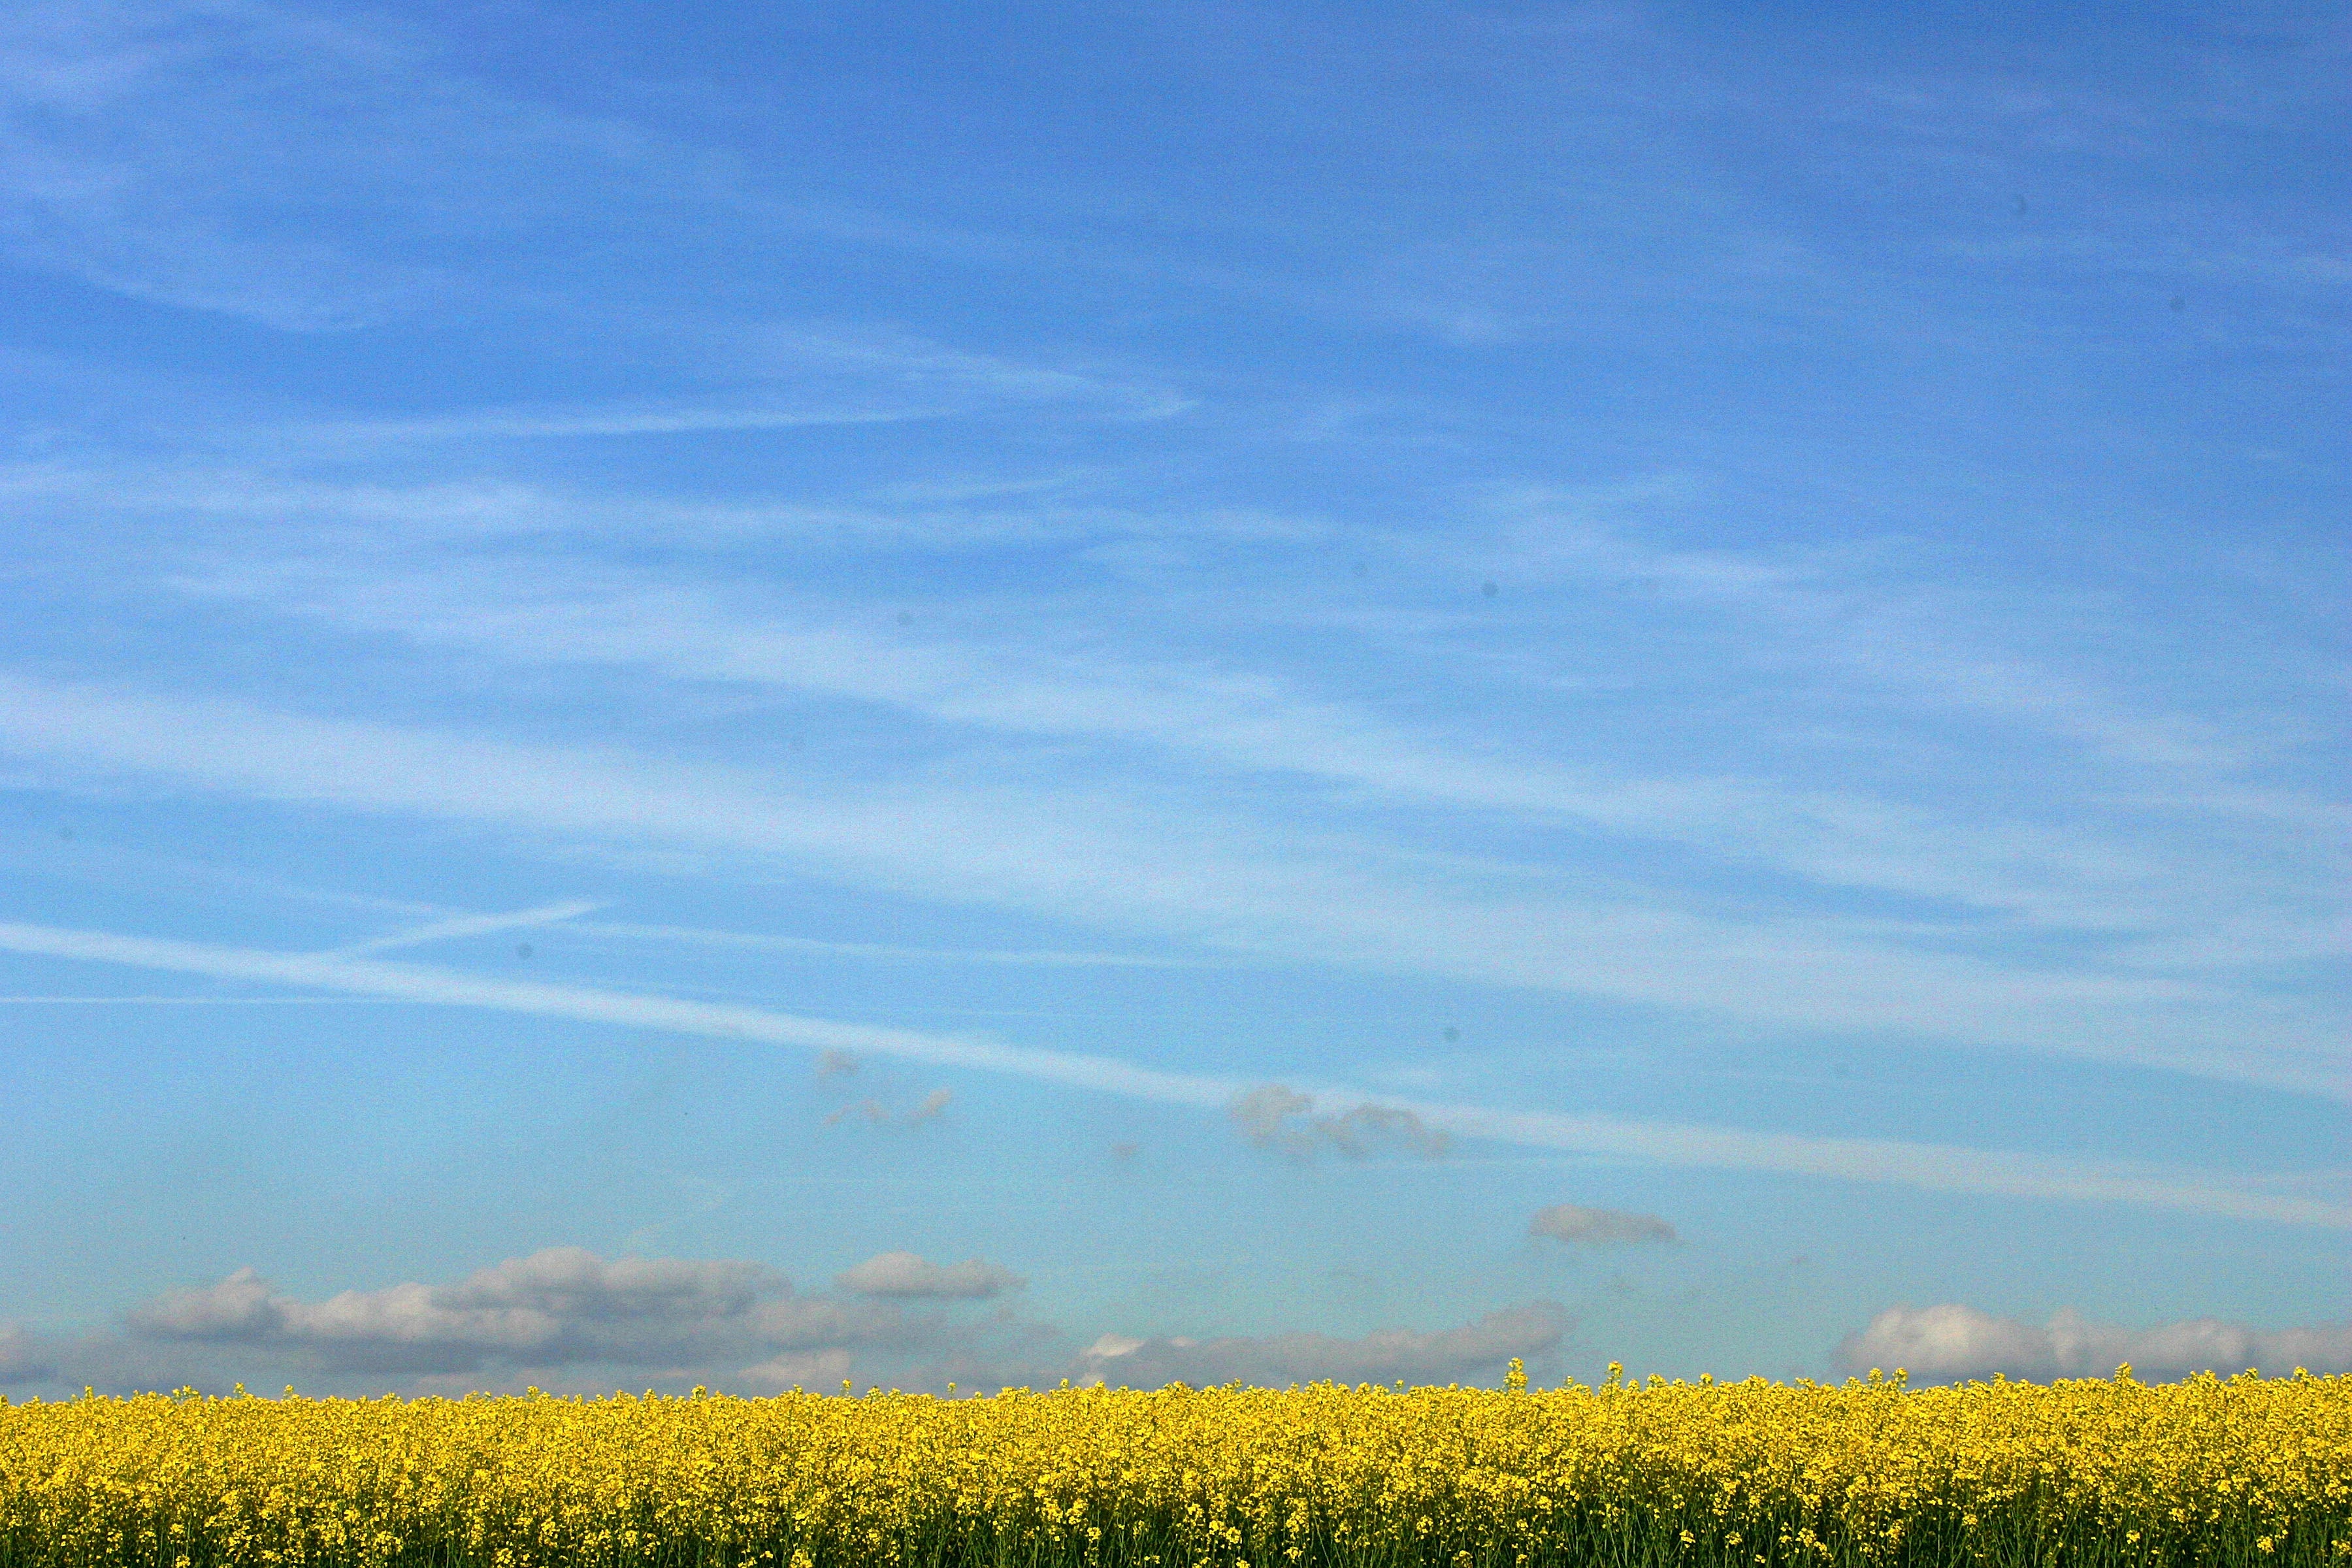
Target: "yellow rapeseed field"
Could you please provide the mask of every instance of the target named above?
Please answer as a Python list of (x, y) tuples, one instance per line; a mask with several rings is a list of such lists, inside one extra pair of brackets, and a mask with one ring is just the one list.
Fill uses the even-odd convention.
[(1529, 1391), (1516, 1369), (1509, 1388), (1077, 1389), (950, 1399), (903, 1394), (369, 1400), (154, 1395), (0, 1405), (0, 1568), (209, 1568), (209, 1564), (462, 1568), (774, 1564), (778, 1568), (1060, 1564), (1273, 1568), (1308, 1563), (1528, 1568), (1532, 1564), (2346, 1564), (2352, 1562), (2352, 1377), (2241, 1378), (2148, 1385), (2129, 1379), (1907, 1389), (1897, 1377), (1832, 1385), (1659, 1382)]

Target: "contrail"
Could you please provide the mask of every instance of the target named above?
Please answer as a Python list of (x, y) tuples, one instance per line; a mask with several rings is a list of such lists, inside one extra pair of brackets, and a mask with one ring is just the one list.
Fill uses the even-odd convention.
[(869, 959), (940, 961), (977, 964), (1160, 969), (1239, 968), (1248, 962), (1242, 958), (1217, 959), (1046, 950), (1002, 950), (919, 947), (881, 943), (845, 942), (670, 925), (602, 921), (575, 921), (571, 928), (582, 934), (748, 950)]
[(935, 1065), (992, 1071), (1163, 1102), (1221, 1106), (1244, 1087), (1239, 1081), (1162, 1072), (1101, 1058), (1016, 1047), (959, 1036), (807, 1018), (769, 1009), (542, 982), (492, 979), (433, 966), (336, 954), (273, 952), (0, 921), (0, 950), (109, 963), (151, 969), (335, 991), (426, 1004), (469, 1006), (734, 1040), (890, 1056)]
[[(1222, 1109), (1253, 1085), (1241, 1079), (1162, 1071), (1097, 1056), (1020, 1047), (965, 1036), (809, 1018), (769, 1009), (561, 984), (486, 978), (433, 966), (331, 953), (291, 953), (0, 921), (0, 951), (322, 990), (422, 1004), (473, 1007), (802, 1048), (864, 1053), (1000, 1074), (1155, 1102)], [(1411, 1111), (1429, 1125), (1463, 1136), (1528, 1147), (1637, 1158), (1675, 1165), (1828, 1177), (1971, 1194), (2120, 1202), (2276, 1223), (2352, 1230), (2352, 1205), (2201, 1183), (2189, 1176), (2148, 1166), (2062, 1161), (1948, 1145), (1775, 1134), (1733, 1129), (1391, 1100), (1317, 1085), (1318, 1103), (1335, 1110), (1373, 1104)]]
[(355, 957), (401, 948), (517, 929), (541, 926), (568, 921), (606, 907), (608, 900), (570, 900), (508, 913), (453, 916), (333, 950), (329, 956)]

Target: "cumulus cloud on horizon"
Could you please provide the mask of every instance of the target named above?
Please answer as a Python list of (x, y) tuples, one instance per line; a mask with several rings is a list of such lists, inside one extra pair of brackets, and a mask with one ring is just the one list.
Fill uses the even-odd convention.
[(1673, 1226), (1659, 1216), (1648, 1214), (1570, 1205), (1555, 1205), (1538, 1211), (1529, 1221), (1529, 1236), (1548, 1237), (1570, 1245), (1612, 1246), (1645, 1243), (1674, 1243), (1679, 1239)]
[[(553, 1247), (484, 1268), (449, 1283), (405, 1282), (308, 1300), (282, 1290), (250, 1267), (205, 1286), (168, 1290), (131, 1309), (114, 1328), (70, 1336), (0, 1324), (0, 1386), (142, 1388), (324, 1379), (331, 1387), (435, 1393), (563, 1384), (593, 1388), (615, 1369), (628, 1368), (663, 1383), (699, 1382), (759, 1393), (847, 1376), (853, 1358), (874, 1354), (897, 1366), (929, 1355), (978, 1353), (974, 1327), (939, 1312), (913, 1317), (895, 1302), (849, 1295), (796, 1293), (783, 1275), (752, 1261), (602, 1258), (582, 1247)], [(945, 1271), (945, 1284), (970, 1289), (973, 1277), (961, 1265)]]
[(1460, 1381), (1499, 1372), (1511, 1358), (1539, 1354), (1560, 1344), (1571, 1324), (1558, 1303), (1539, 1300), (1491, 1312), (1471, 1323), (1436, 1331), (1383, 1330), (1351, 1339), (1310, 1332), (1198, 1340), (1181, 1337), (1150, 1338), (1105, 1334), (1081, 1354), (1076, 1380), (1149, 1389), (1179, 1381), (1196, 1387), (1234, 1382), (1270, 1387), (1325, 1379), (1345, 1384), (1405, 1382), (1418, 1384)]
[(837, 1289), (803, 1293), (777, 1270), (745, 1259), (610, 1258), (570, 1246), (508, 1259), (446, 1282), (413, 1281), (305, 1300), (248, 1267), (207, 1285), (167, 1290), (131, 1308), (110, 1327), (76, 1333), (0, 1321), (0, 1386), (52, 1397), (89, 1385), (103, 1391), (298, 1384), (307, 1392), (457, 1395), (536, 1387), (578, 1394), (608, 1392), (615, 1386), (709, 1387), (740, 1394), (770, 1394), (796, 1387), (827, 1392), (856, 1374), (906, 1387), (1050, 1385), (1066, 1373), (1077, 1336), (1001, 1309), (982, 1317), (958, 1308), (1023, 1288), (1024, 1280), (982, 1258), (937, 1264), (910, 1252), (880, 1253), (845, 1273)]
[(2274, 1376), (2300, 1367), (2318, 1373), (2352, 1373), (2352, 1323), (2263, 1330), (2209, 1318), (2137, 1329), (2092, 1321), (2071, 1309), (2059, 1310), (2043, 1325), (1992, 1315), (1956, 1302), (1917, 1310), (1898, 1307), (1878, 1313), (1864, 1329), (1841, 1342), (1834, 1357), (1843, 1372), (1903, 1368), (1915, 1382), (1954, 1382), (2000, 1375), (2042, 1381), (2063, 1377), (2105, 1377), (2127, 1363), (2138, 1377), (2163, 1380), (2209, 1371), (2226, 1375), (2252, 1368)]
[(47, 1349), (19, 1325), (0, 1325), (0, 1386), (45, 1379), (54, 1375), (53, 1357), (45, 1352)]
[(314, 1303), (281, 1294), (249, 1267), (207, 1287), (169, 1291), (130, 1313), (126, 1327), (138, 1338), (296, 1352), (329, 1370), (467, 1373), (494, 1363), (559, 1366), (587, 1363), (651, 1365), (883, 1341), (903, 1327), (888, 1307), (794, 1295), (785, 1279), (758, 1264), (730, 1260), (604, 1259), (581, 1247), (555, 1247), (486, 1268), (448, 1285), (407, 1282), (372, 1291), (348, 1290)]
[(945, 1265), (929, 1262), (911, 1251), (895, 1251), (879, 1254), (835, 1277), (837, 1288), (868, 1297), (896, 1298), (990, 1299), (1019, 1288), (1025, 1282), (1007, 1269), (977, 1258)]

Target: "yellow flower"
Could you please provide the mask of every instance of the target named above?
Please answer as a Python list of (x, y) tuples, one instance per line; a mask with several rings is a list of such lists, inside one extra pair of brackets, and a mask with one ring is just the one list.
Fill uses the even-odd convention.
[(1655, 1542), (1759, 1568), (1898, 1568), (1910, 1558), (1969, 1564), (2081, 1561), (2147, 1568), (2222, 1561), (2231, 1542), (2294, 1568), (2352, 1562), (2352, 1378), (2002, 1383), (1914, 1391), (1901, 1376), (1843, 1384), (1624, 1381), (1620, 1368), (1599, 1388), (1476, 1390), (1312, 1384), (1289, 1390), (1024, 1391), (952, 1401), (878, 1390), (861, 1399), (813, 1395), (347, 1401), (178, 1395), (0, 1405), (0, 1568), (930, 1568), (964, 1554), (1050, 1568), (1437, 1563), (1452, 1568), (1639, 1560)]

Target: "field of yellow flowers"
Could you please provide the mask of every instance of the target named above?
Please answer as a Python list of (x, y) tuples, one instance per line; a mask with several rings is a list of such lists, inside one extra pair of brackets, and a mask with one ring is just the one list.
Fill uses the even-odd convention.
[(1659, 1382), (1529, 1391), (1516, 1369), (1509, 1388), (1076, 1389), (944, 1399), (915, 1394), (356, 1400), (149, 1395), (0, 1405), (0, 1568), (739, 1568), (1286, 1567), (1291, 1563), (1433, 1568), (1979, 1564), (2044, 1568), (2107, 1564), (2352, 1564), (2352, 1377), (2002, 1383), (1911, 1391), (1897, 1377), (1830, 1385)]

